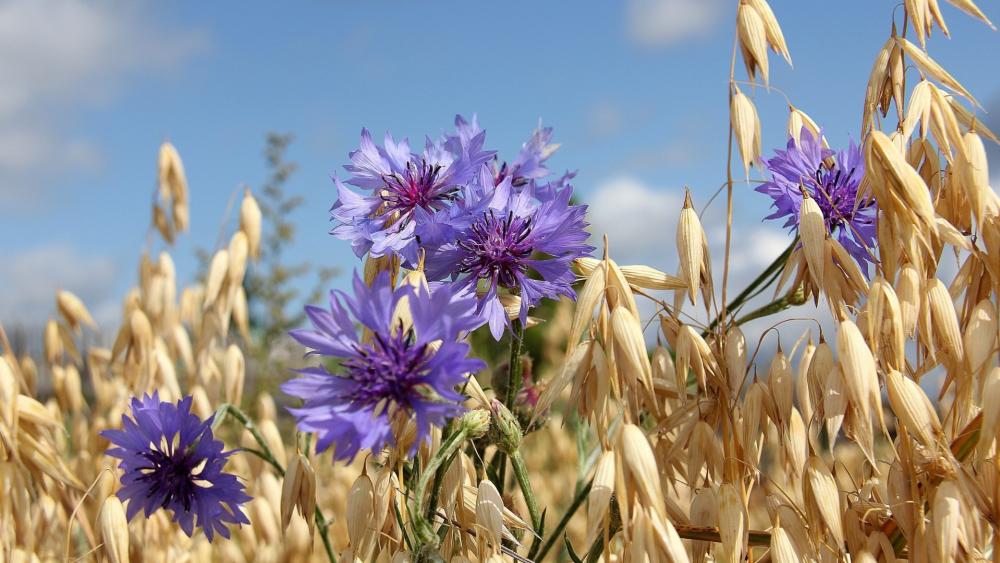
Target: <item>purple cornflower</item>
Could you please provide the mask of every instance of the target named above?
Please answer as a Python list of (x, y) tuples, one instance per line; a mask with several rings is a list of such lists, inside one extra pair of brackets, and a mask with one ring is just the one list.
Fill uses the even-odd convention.
[[(547, 159), (558, 150), (560, 144), (550, 143), (554, 130), (550, 127), (542, 128), (540, 121), (538, 126), (527, 141), (523, 145), (516, 158), (510, 163), (504, 162), (498, 165), (494, 161), (494, 185), (497, 185), (506, 178), (510, 178), (513, 187), (520, 187), (533, 180), (539, 180), (549, 176), (550, 170), (543, 165)], [(453, 151), (482, 131), (475, 115), (470, 122), (460, 116), (456, 116), (456, 134), (447, 137), (445, 147), (451, 147)]]
[[(289, 409), (295, 417), (300, 431), (318, 433), (317, 449), (321, 451), (334, 445), (334, 459), (350, 460), (361, 450), (378, 451), (397, 442), (393, 430), (401, 426), (395, 423), (415, 418), (417, 433), (413, 448), (428, 438), (431, 425), (441, 427), (448, 419), (463, 413), (463, 396), (454, 389), (471, 374), (486, 367), (483, 361), (468, 357), (470, 346), (459, 339), (482, 324), (482, 319), (475, 314), (476, 299), (451, 285), (436, 285), (431, 289), (402, 286), (393, 290), (387, 273), (381, 273), (370, 288), (355, 274), (353, 297), (341, 292), (331, 292), (330, 310), (307, 305), (306, 312), (314, 328), (290, 331), (291, 336), (310, 350), (308, 354), (339, 359), (340, 371), (335, 374), (322, 367), (305, 368), (297, 372), (302, 376), (282, 384), (283, 392), (304, 400), (302, 407)], [(413, 326), (405, 326), (397, 310), (407, 306)], [(370, 341), (360, 340), (355, 323), (359, 323), (371, 333)]]
[(799, 142), (790, 138), (786, 150), (776, 150), (774, 157), (763, 162), (771, 174), (771, 180), (760, 185), (754, 190), (772, 197), (775, 212), (764, 219), (787, 218), (784, 226), (797, 231), (802, 197), (800, 186), (804, 187), (822, 210), (827, 229), (856, 260), (866, 272), (872, 259), (869, 249), (875, 249), (877, 208), (873, 198), (858, 199), (858, 189), (864, 174), (864, 158), (860, 148), (852, 141), (847, 149), (835, 152), (822, 146), (821, 137), (813, 136), (809, 129), (803, 128)]
[[(425, 222), (450, 206), (458, 190), (476, 174), (480, 166), (493, 156), (494, 152), (483, 150), (485, 131), (465, 136), (461, 127), (459, 136), (440, 141), (427, 140), (422, 154), (412, 153), (407, 139), (397, 142), (387, 133), (383, 148), (376, 145), (367, 129), (363, 129), (359, 148), (350, 153), (351, 164), (344, 167), (352, 175), (345, 183), (334, 177), (339, 198), (330, 211), (335, 225), (330, 234), (350, 242), (358, 258), (367, 253), (377, 256), (395, 253), (412, 265), (416, 263), (418, 246)], [(369, 194), (359, 194), (348, 188), (346, 183), (367, 190)], [(459, 116), (455, 124), (465, 123)]]
[(190, 411), (193, 398), (187, 397), (176, 404), (160, 401), (158, 392), (131, 400), (131, 417), (122, 414), (122, 430), (106, 430), (100, 433), (115, 446), (107, 450), (107, 455), (120, 459), (119, 467), (124, 473), (121, 478), (122, 487), (116, 494), (123, 501), (128, 501), (127, 516), (130, 521), (142, 508), (147, 518), (160, 507), (173, 511), (173, 518), (188, 536), (192, 536), (195, 525), (202, 527), (208, 540), (212, 541), (215, 531), (227, 539), (231, 536), (226, 524), (250, 524), (240, 505), (252, 499), (244, 491), (244, 486), (235, 475), (222, 471), (232, 451), (223, 451), (224, 444), (212, 436), (212, 418), (202, 421)]
[(507, 176), (493, 189), (491, 173), (484, 167), (478, 186), (467, 190), (452, 223), (458, 234), (451, 241), (428, 251), (427, 260), (428, 276), (432, 279), (452, 279), (471, 292), (482, 290), (478, 310), (485, 313), (494, 337), (499, 339), (510, 322), (498, 295), (501, 289), (518, 294), (521, 301), (519, 315), (523, 324), (529, 310), (543, 298), (555, 298), (562, 294), (574, 299), (572, 261), (593, 251), (593, 247), (587, 245), (588, 235), (585, 221), (586, 205), (571, 205), (572, 186), (562, 180), (555, 184), (538, 185), (531, 181), (518, 192), (513, 188), (511, 176)]

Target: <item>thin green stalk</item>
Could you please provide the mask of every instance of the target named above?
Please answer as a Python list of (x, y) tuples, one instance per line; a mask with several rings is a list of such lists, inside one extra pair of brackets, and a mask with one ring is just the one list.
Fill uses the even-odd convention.
[[(770, 277), (784, 267), (785, 263), (799, 242), (797, 235), (790, 245), (756, 278), (739, 294), (726, 306), (727, 314), (730, 314), (747, 301), (758, 287), (768, 281)], [(722, 315), (714, 319), (703, 333), (703, 337), (714, 330), (722, 320)]]
[[(511, 322), (511, 334), (510, 357), (508, 365), (508, 376), (506, 382), (506, 390), (503, 403), (507, 408), (513, 412), (517, 395), (521, 389), (523, 376), (522, 365), (520, 358), (523, 346), (524, 328), (520, 321), (516, 319)], [(496, 480), (496, 485), (502, 496), (504, 492), (506, 479), (506, 453), (498, 450), (491, 465), (495, 468)]]
[(529, 558), (538, 561), (542, 561), (554, 545), (567, 526), (572, 517), (589, 495), (593, 482), (592, 478), (585, 486), (578, 491), (571, 504), (549, 537), (541, 546), (537, 553), (530, 553)]
[(787, 295), (779, 298), (737, 319), (734, 324), (738, 326), (753, 320), (769, 316), (785, 310), (794, 305)]
[[(446, 462), (441, 464), (435, 472), (433, 484), (431, 489), (431, 493), (426, 512), (424, 516), (427, 520), (431, 519), (439, 498), (444, 476), (448, 468), (457, 454), (457, 450)], [(453, 422), (449, 421), (444, 430), (444, 433), (450, 435)]]
[[(510, 456), (512, 468), (526, 503), (532, 524), (533, 529), (536, 533), (540, 533), (543, 529), (544, 525), (529, 478), (528, 471), (520, 451), (514, 450)], [(533, 544), (538, 545), (541, 540), (540, 536), (533, 541)]]
[(517, 320), (512, 320), (511, 344), (509, 366), (506, 394), (504, 404), (509, 410), (513, 411), (515, 402), (517, 395), (521, 389), (522, 381), (522, 364), (520, 358), (523, 344), (524, 330), (523, 325)]
[[(212, 424), (213, 430), (219, 427), (228, 415), (240, 422), (251, 434), (261, 449), (243, 448), (246, 452), (250, 453), (269, 463), (281, 477), (285, 477), (285, 469), (277, 460), (255, 424), (242, 410), (232, 404), (224, 403), (217, 410)], [(328, 524), (318, 505), (314, 512), (314, 520), (321, 537), (328, 559), (332, 563), (337, 563), (329, 535)]]
[[(460, 425), (457, 429), (442, 442), (441, 446), (429, 461), (421, 474), (413, 493), (412, 498), (413, 506), (411, 510), (412, 516), (415, 520), (414, 524), (416, 535), (417, 548), (414, 552), (419, 552), (423, 544), (433, 541), (436, 537), (430, 527), (429, 520), (425, 516), (424, 499), (427, 488), (439, 467), (446, 466), (445, 461), (451, 459), (468, 437), (468, 428), (464, 425)], [(442, 482), (436, 481), (436, 487), (440, 487)], [(433, 515), (433, 504), (430, 508)]]

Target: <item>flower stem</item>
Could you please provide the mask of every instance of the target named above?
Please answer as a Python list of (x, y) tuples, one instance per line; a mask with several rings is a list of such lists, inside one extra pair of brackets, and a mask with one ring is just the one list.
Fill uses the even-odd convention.
[[(544, 525), (537, 504), (529, 478), (527, 468), (524, 462), (523, 457), (519, 450), (514, 450), (510, 456), (512, 468), (527, 506), (530, 517), (532, 523), (533, 531), (537, 534), (541, 532)], [(533, 542), (534, 546), (540, 544), (542, 538), (537, 536)]]
[[(437, 504), (443, 482), (443, 479), (448, 467), (451, 464), (452, 458), (450, 458), (440, 465), (435, 472), (429, 500), (424, 517), (429, 521), (433, 516), (434, 511)], [(453, 423), (450, 420), (445, 428), (444, 434), (448, 435), (452, 434)]]
[[(425, 515), (427, 510), (434, 511), (434, 505), (424, 508), (424, 499), (427, 487), (435, 476), (439, 467), (447, 468), (447, 463), (463, 444), (468, 436), (468, 428), (464, 425), (459, 425), (457, 429), (442, 442), (441, 446), (428, 462), (421, 475), (413, 492), (412, 499), (413, 505), (411, 512), (414, 519), (415, 534), (417, 545), (414, 550), (415, 553), (419, 552), (423, 545), (437, 541), (437, 537), (430, 528), (429, 520)], [(437, 493), (432, 491), (432, 497), (437, 498), (442, 480), (434, 479), (434, 488), (438, 489)]]
[[(752, 297), (756, 289), (770, 279), (777, 272), (783, 267), (797, 245), (799, 240), (797, 235), (790, 245), (756, 278), (739, 294), (726, 306), (727, 314), (734, 311)], [(702, 335), (703, 337), (714, 330), (722, 320), (722, 314), (714, 319)]]
[[(508, 364), (508, 376), (506, 382), (505, 396), (503, 398), (503, 405), (513, 412), (516, 398), (521, 388), (523, 379), (522, 364), (520, 359), (523, 345), (524, 328), (520, 321), (516, 319), (511, 322), (511, 333), (510, 356)], [(504, 493), (506, 477), (506, 454), (502, 451), (497, 451), (492, 465), (496, 471), (496, 485), (500, 494)]]
[(516, 398), (521, 389), (523, 376), (522, 369), (522, 364), (520, 358), (523, 344), (524, 328), (520, 321), (514, 320), (512, 324), (510, 355), (506, 394), (504, 405), (513, 412)]
[[(233, 404), (223, 403), (216, 411), (212, 426), (213, 430), (221, 425), (228, 415), (235, 419), (248, 430), (261, 449), (246, 448), (244, 451), (251, 453), (269, 463), (282, 479), (285, 475), (285, 468), (279, 463), (257, 427), (247, 414)], [(329, 535), (328, 524), (320, 508), (317, 506), (314, 513), (314, 520), (321, 537), (328, 559), (332, 563), (337, 563)]]
[(529, 558), (539, 561), (544, 560), (545, 556), (554, 545), (567, 526), (572, 517), (589, 495), (594, 480), (590, 480), (577, 493), (567, 510), (546, 541), (542, 544), (537, 554), (533, 553), (529, 554)]

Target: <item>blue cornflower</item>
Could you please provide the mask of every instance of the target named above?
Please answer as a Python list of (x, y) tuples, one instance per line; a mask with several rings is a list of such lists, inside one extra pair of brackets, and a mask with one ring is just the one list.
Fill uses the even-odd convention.
[[(493, 156), (494, 152), (483, 150), (485, 132), (434, 141), (427, 139), (422, 154), (413, 153), (407, 140), (397, 142), (387, 133), (382, 148), (376, 145), (367, 129), (363, 129), (359, 148), (350, 153), (351, 164), (344, 167), (352, 175), (345, 183), (334, 177), (339, 197), (330, 212), (335, 225), (330, 234), (351, 242), (357, 256), (397, 254), (410, 264), (415, 264), (423, 225), (429, 218), (449, 207), (460, 187), (476, 174), (480, 166)], [(351, 190), (347, 184), (361, 188), (371, 193), (360, 194)]]
[(531, 182), (518, 191), (513, 187), (511, 175), (492, 188), (492, 175), (483, 168), (478, 185), (464, 191), (462, 199), (453, 211), (452, 226), (457, 234), (450, 241), (427, 251), (427, 274), (432, 279), (452, 279), (471, 292), (478, 290), (481, 294), (478, 310), (486, 315), (493, 335), (498, 340), (510, 322), (499, 297), (501, 289), (520, 296), (519, 320), (525, 322), (528, 310), (544, 298), (556, 298), (561, 295), (576, 298), (571, 285), (575, 279), (570, 267), (573, 260), (590, 253), (595, 249), (587, 244), (586, 206), (571, 204), (572, 189), (567, 176), (555, 183), (541, 185)]
[[(513, 187), (520, 187), (531, 181), (543, 179), (549, 175), (550, 171), (545, 165), (545, 161), (559, 149), (559, 144), (551, 143), (553, 132), (552, 127), (542, 127), (540, 122), (529, 139), (523, 145), (516, 158), (509, 163), (505, 162), (498, 164), (493, 162), (494, 185), (497, 185), (506, 178), (510, 178)], [(456, 134), (447, 136), (445, 146), (454, 151), (482, 132), (475, 114), (470, 121), (466, 121), (461, 115), (456, 117)]]
[(105, 430), (100, 434), (116, 446), (107, 450), (107, 455), (120, 459), (119, 467), (124, 473), (121, 478), (122, 487), (117, 494), (122, 501), (128, 501), (127, 516), (130, 521), (142, 508), (147, 518), (160, 507), (173, 511), (173, 518), (188, 536), (192, 536), (195, 525), (200, 526), (210, 542), (216, 532), (227, 538), (231, 536), (226, 524), (250, 524), (240, 505), (252, 499), (244, 491), (244, 486), (235, 475), (222, 471), (232, 451), (223, 451), (224, 444), (212, 436), (212, 418), (203, 421), (189, 411), (193, 400), (188, 396), (176, 404), (161, 401), (155, 393), (131, 400), (131, 417), (122, 414), (122, 430)]
[[(329, 310), (308, 305), (305, 310), (314, 328), (290, 331), (291, 336), (310, 350), (309, 354), (339, 359), (340, 371), (332, 373), (322, 366), (298, 370), (300, 376), (281, 385), (284, 392), (304, 400), (302, 407), (290, 409), (301, 431), (318, 433), (317, 449), (321, 451), (334, 446), (334, 459), (350, 460), (361, 450), (377, 451), (396, 444), (394, 430), (403, 427), (399, 423), (415, 418), (417, 432), (414, 447), (429, 438), (431, 425), (441, 427), (449, 419), (462, 413), (464, 397), (455, 390), (469, 375), (486, 367), (483, 361), (468, 357), (470, 346), (458, 340), (484, 322), (475, 314), (476, 298), (450, 285), (415, 288), (406, 284), (393, 290), (387, 273), (381, 273), (370, 288), (355, 274), (353, 296), (340, 292), (331, 292)], [(398, 308), (406, 306), (413, 325), (404, 326)], [(355, 323), (359, 323), (372, 335), (365, 342), (360, 338)]]
[(789, 139), (786, 150), (776, 150), (774, 157), (763, 162), (771, 174), (771, 180), (757, 187), (756, 191), (772, 197), (775, 212), (764, 219), (787, 218), (784, 226), (797, 231), (802, 198), (801, 185), (811, 196), (822, 210), (828, 232), (835, 237), (866, 271), (872, 259), (870, 252), (876, 245), (876, 225), (877, 207), (873, 198), (864, 197), (859, 200), (858, 191), (865, 171), (864, 158), (860, 147), (851, 141), (847, 149), (836, 152), (824, 147), (820, 136), (814, 136), (807, 128), (803, 128), (799, 140)]

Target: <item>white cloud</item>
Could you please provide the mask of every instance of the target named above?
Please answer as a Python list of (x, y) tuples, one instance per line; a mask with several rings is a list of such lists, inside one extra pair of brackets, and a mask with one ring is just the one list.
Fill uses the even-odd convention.
[(80, 253), (70, 246), (57, 244), (37, 247), (17, 254), (0, 257), (5, 265), (3, 276), (4, 291), (0, 293), (0, 321), (7, 327), (21, 326), (31, 329), (39, 327), (47, 317), (55, 312), (55, 292), (59, 289), (66, 289), (78, 295), (85, 303), (100, 326), (109, 326), (119, 313), (114, 284), (118, 270), (113, 260), (103, 256), (89, 256)]
[(7, 205), (24, 203), (40, 199), (41, 189), (66, 173), (94, 170), (100, 164), (99, 149), (86, 138), (71, 138), (66, 125), (78, 110), (106, 102), (117, 95), (132, 74), (171, 71), (205, 45), (205, 36), (200, 32), (170, 30), (153, 21), (152, 3), (75, 0), (14, 0), (0, 3), (0, 75), (4, 78), (0, 92), (0, 203)]
[(618, 177), (602, 183), (588, 199), (588, 216), (591, 224), (592, 244), (601, 248), (603, 234), (608, 234), (612, 257), (621, 264), (640, 263), (663, 268), (665, 264), (676, 265), (676, 252), (674, 243), (677, 218), (683, 201), (680, 190), (652, 188), (632, 177)]
[[(602, 235), (608, 234), (612, 257), (621, 264), (645, 264), (673, 274), (677, 269), (676, 226), (683, 200), (683, 193), (681, 189), (654, 188), (633, 177), (617, 177), (602, 183), (587, 199), (593, 244), (600, 248)], [(743, 225), (738, 221), (734, 226), (730, 259), (728, 294), (730, 300), (751, 282), (788, 247), (792, 238), (781, 228), (759, 224)], [(721, 299), (725, 236), (725, 223), (722, 206), (718, 201), (701, 218), (708, 237), (717, 299)], [(829, 337), (832, 318), (825, 303), (821, 302), (818, 308), (808, 304), (748, 324), (744, 332), (755, 347), (758, 338), (774, 323), (793, 318), (810, 318), (819, 320)], [(796, 321), (783, 330), (783, 344), (789, 347), (803, 330), (812, 329), (814, 340), (818, 334), (816, 322)], [(741, 316), (769, 302), (774, 296), (774, 287), (765, 291), (742, 310)], [(684, 311), (700, 322), (708, 322), (705, 310), (699, 299), (697, 308), (686, 304)], [(655, 308), (643, 298), (639, 307), (644, 320), (655, 314)], [(645, 334), (651, 342), (656, 336), (656, 330), (650, 330)], [(769, 351), (775, 343), (769, 336), (764, 348)], [(695, 195), (696, 205), (704, 203), (705, 198)]]
[(630, 0), (627, 9), (627, 24), (630, 38), (641, 45), (649, 47), (662, 47), (676, 44), (684, 40), (705, 35), (724, 17), (728, 3), (717, 0)]

